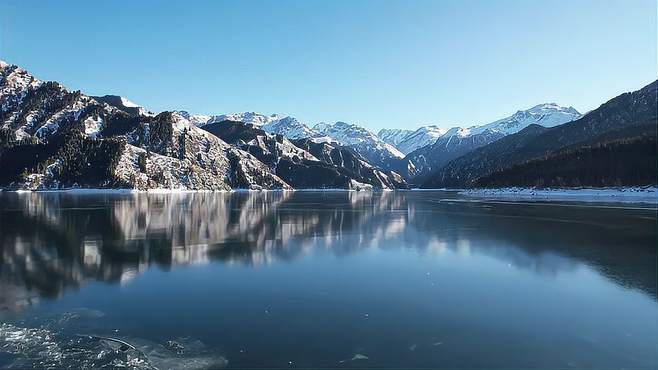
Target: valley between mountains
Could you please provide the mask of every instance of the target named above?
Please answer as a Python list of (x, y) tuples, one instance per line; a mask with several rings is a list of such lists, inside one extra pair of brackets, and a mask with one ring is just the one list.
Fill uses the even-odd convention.
[(267, 115), (251, 112), (232, 114), (206, 115), (180, 111), (169, 111), (156, 114), (120, 96), (89, 96), (77, 91), (70, 91), (57, 82), (40, 80), (18, 66), (0, 61), (0, 187), (11, 190), (42, 190), (76, 188), (174, 189), (187, 190), (278, 189), (341, 189), (360, 190), (424, 188), (521, 187), (589, 187), (656, 185), (657, 82), (613, 98), (584, 115), (573, 108), (550, 103), (540, 104), (487, 124), (446, 129), (428, 125), (415, 130), (387, 129), (374, 133), (356, 124), (344, 122), (307, 124), (291, 116)]

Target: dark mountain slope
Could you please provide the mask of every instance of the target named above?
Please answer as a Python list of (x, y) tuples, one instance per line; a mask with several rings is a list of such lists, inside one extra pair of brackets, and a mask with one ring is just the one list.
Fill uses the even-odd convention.
[(410, 175), (418, 177), (413, 180), (420, 183), (419, 180), (440, 169), (454, 159), (462, 156), (476, 149), (484, 146), (505, 137), (505, 134), (491, 130), (487, 130), (481, 133), (464, 137), (456, 135), (445, 135), (437, 139), (436, 143), (419, 148), (408, 155), (404, 158), (413, 164), (415, 171)]
[[(345, 188), (350, 189), (371, 186), (375, 188), (390, 188), (407, 187), (404, 182), (371, 166), (346, 149), (332, 151), (319, 156), (313, 154), (324, 154), (317, 150), (312, 153), (306, 149), (314, 149), (325, 144), (318, 144), (305, 140), (299, 140), (294, 143), (281, 135), (272, 135), (254, 126), (238, 122), (224, 121), (203, 126), (203, 129), (231, 144), (235, 145), (251, 154), (270, 167), (270, 169), (290, 185), (296, 188)], [(296, 143), (302, 143), (299, 148)]]
[(609, 101), (578, 120), (548, 129), (534, 125), (476, 150), (450, 162), (423, 183), (423, 188), (472, 186), (478, 178), (509, 168), (514, 165), (523, 163), (533, 159), (547, 157), (563, 149), (595, 144), (618, 139), (629, 139), (636, 136), (654, 132), (658, 116), (657, 94), (658, 80), (637, 91), (623, 94)]
[(322, 161), (344, 169), (355, 176), (362, 181), (369, 183), (380, 181), (390, 183), (393, 188), (402, 189), (408, 188), (408, 184), (397, 172), (380, 170), (369, 163), (350, 147), (343, 146), (332, 143), (318, 143), (308, 139), (298, 139), (293, 141), (295, 145), (309, 152)]
[(554, 103), (543, 103), (525, 110), (520, 110), (509, 116), (484, 125), (472, 126), (467, 128), (457, 127), (452, 128), (436, 139), (432, 145), (422, 147), (405, 157), (415, 165), (416, 175), (425, 177), (435, 172), (452, 160), (459, 157), (508, 135), (516, 133), (533, 124), (548, 128), (569, 122), (582, 117), (580, 113), (572, 107), (562, 107)]
[(100, 102), (105, 103), (118, 109), (132, 116), (148, 115), (149, 111), (148, 113), (142, 106), (138, 106), (131, 102), (120, 96), (114, 95), (106, 95), (102, 96), (92, 96), (93, 99)]
[(656, 136), (647, 135), (640, 137), (596, 144), (592, 146), (585, 146), (575, 149), (566, 149), (545, 158), (532, 160), (492, 174), (477, 179), (474, 185), (480, 187), (507, 187), (511, 186), (534, 187), (577, 187), (584, 186), (593, 187), (634, 186), (655, 185), (657, 181), (657, 163)]

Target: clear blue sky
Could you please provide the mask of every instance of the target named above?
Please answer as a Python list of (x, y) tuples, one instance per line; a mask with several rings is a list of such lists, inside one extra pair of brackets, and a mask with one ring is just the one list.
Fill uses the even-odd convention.
[(642, 87), (657, 78), (657, 28), (655, 0), (517, 0), (445, 1), (391, 0), (143, 1), (56, 1), (2, 0), (0, 7), (0, 59), (23, 66), (42, 79), (58, 80), (68, 87), (90, 94), (120, 94), (155, 111), (178, 109), (211, 114), (244, 111), (290, 114), (306, 122), (345, 120), (373, 129), (397, 127), (412, 128), (425, 124), (444, 126), (482, 124), (542, 102), (554, 102), (586, 112), (619, 93)]

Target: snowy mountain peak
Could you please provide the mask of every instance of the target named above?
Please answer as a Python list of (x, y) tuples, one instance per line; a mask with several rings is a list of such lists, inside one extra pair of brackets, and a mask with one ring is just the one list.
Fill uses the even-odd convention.
[(398, 144), (402, 141), (409, 135), (414, 132), (413, 130), (399, 129), (381, 129), (377, 134), (378, 137), (384, 141), (392, 145), (397, 147)]
[(281, 118), (277, 118), (262, 126), (264, 131), (274, 134), (279, 134), (291, 139), (309, 138), (317, 135), (317, 133), (306, 124), (297, 120), (296, 118), (289, 116)]
[(281, 118), (278, 114), (265, 115), (260, 113), (254, 112), (244, 112), (240, 113), (224, 114), (212, 117), (212, 122), (208, 123), (226, 121), (242, 122), (248, 124), (252, 124), (259, 127), (280, 119)]
[(403, 154), (408, 154), (421, 147), (432, 144), (440, 137), (446, 133), (446, 130), (435, 125), (429, 125), (427, 126), (423, 126), (414, 131), (410, 130), (394, 129), (380, 130), (378, 136), (383, 140), (399, 149)]
[(198, 127), (200, 127), (206, 124), (210, 121), (212, 117), (208, 115), (194, 114), (190, 114), (189, 112), (182, 110), (173, 111), (178, 114), (187, 120), (192, 124)]
[(335, 139), (345, 145), (357, 144), (359, 143), (372, 141), (373, 142), (383, 142), (375, 134), (360, 126), (341, 121), (339, 121), (332, 124), (322, 122), (315, 125), (313, 129), (318, 132), (334, 138)]
[(577, 110), (572, 107), (563, 107), (555, 103), (542, 103), (526, 110), (520, 110), (510, 116), (476, 128), (472, 128), (473, 133), (479, 133), (488, 129), (500, 132), (506, 135), (518, 132), (532, 124), (537, 124), (546, 127), (552, 127), (575, 120), (582, 116)]
[(397, 158), (403, 158), (405, 155), (392, 145), (385, 142), (370, 131), (360, 126), (342, 121), (338, 121), (333, 124), (321, 123), (316, 124), (313, 128), (314, 131), (318, 132), (319, 136), (327, 136), (332, 138), (343, 145), (355, 146), (356, 145), (362, 146), (370, 151), (384, 152), (384, 155)]
[(267, 115), (255, 112), (248, 112), (225, 114), (210, 116), (197, 114), (193, 115), (185, 111), (178, 111), (178, 113), (184, 116), (197, 126), (201, 127), (207, 124), (217, 123), (225, 121), (239, 122), (258, 127), (269, 133), (283, 135), (290, 139), (294, 139), (307, 138), (317, 136), (317, 133), (304, 123), (291, 116), (283, 116), (276, 114)]
[(456, 136), (462, 138), (487, 132), (493, 132), (505, 135), (516, 133), (533, 124), (540, 125), (544, 127), (553, 127), (559, 125), (578, 119), (582, 116), (574, 107), (563, 107), (555, 103), (542, 103), (526, 110), (520, 110), (508, 117), (497, 120), (488, 124), (477, 126), (472, 126), (467, 128), (457, 127), (452, 128), (443, 135), (446, 137)]

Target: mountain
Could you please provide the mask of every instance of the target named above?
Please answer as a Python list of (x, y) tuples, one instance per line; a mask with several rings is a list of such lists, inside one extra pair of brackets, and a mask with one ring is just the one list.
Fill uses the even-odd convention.
[(434, 143), (441, 137), (447, 133), (447, 130), (434, 126), (425, 126), (420, 128), (408, 135), (395, 146), (402, 152), (408, 154), (418, 149)]
[(303, 148), (311, 153), (317, 158), (325, 162), (345, 169), (360, 181), (372, 184), (383, 189), (385, 184), (387, 188), (403, 189), (408, 188), (408, 184), (398, 173), (391, 171), (385, 171), (373, 166), (364, 159), (350, 147), (342, 146), (336, 143), (324, 142), (317, 142), (311, 139), (299, 139), (293, 141), (297, 146)]
[[(203, 129), (234, 145), (250, 153), (267, 165), (278, 176), (295, 188), (330, 188), (363, 189), (374, 188), (383, 189), (406, 188), (406, 183), (397, 174), (385, 173), (373, 167), (346, 148), (337, 148), (325, 143), (315, 143), (307, 139), (292, 142), (282, 135), (275, 135), (268, 133), (254, 125), (238, 122), (225, 121), (205, 125)], [(319, 157), (312, 154), (317, 153)]]
[[(460, 187), (476, 185), (478, 179), (532, 160), (549, 159), (556, 155), (576, 155), (585, 153), (576, 150), (587, 150), (587, 146), (599, 147), (609, 142), (620, 140), (631, 141), (635, 138), (648, 135), (655, 136), (658, 117), (657, 91), (658, 80), (637, 91), (623, 94), (610, 100), (577, 120), (557, 126), (547, 128), (537, 125), (531, 125), (522, 130), (473, 151), (448, 163), (424, 182), (423, 187)], [(558, 153), (563, 150), (571, 150), (570, 154)], [(621, 146), (613, 143), (610, 147), (615, 146), (620, 150)], [(589, 171), (585, 166), (580, 170)], [(610, 177), (616, 176), (611, 170)], [(629, 161), (629, 166), (633, 166), (633, 161)]]
[(582, 117), (573, 107), (565, 108), (553, 103), (539, 104), (527, 110), (521, 110), (508, 117), (480, 126), (473, 126), (468, 128), (456, 127), (450, 129), (436, 140), (434, 144), (422, 147), (408, 154), (406, 158), (415, 165), (416, 175), (422, 178), (439, 169), (452, 160), (513, 133), (518, 132), (532, 124), (550, 128)]
[(178, 114), (195, 126), (200, 127), (204, 125), (209, 122), (212, 118), (212, 116), (206, 115), (196, 114), (192, 114), (186, 111), (182, 110), (173, 111)]
[(276, 114), (266, 115), (254, 112), (244, 112), (242, 113), (224, 114), (220, 115), (212, 116), (212, 119), (207, 122), (212, 123), (227, 121), (238, 122), (254, 125), (260, 127), (270, 123), (278, 120), (282, 118), (282, 117)]
[(413, 130), (399, 129), (381, 129), (377, 134), (378, 137), (385, 142), (397, 148), (398, 144), (402, 141), (409, 135), (414, 132)]
[(565, 149), (543, 158), (532, 159), (528, 161), (479, 178), (473, 183), (477, 187), (579, 187), (583, 186), (594, 187), (637, 186), (655, 185), (658, 177), (656, 165), (656, 160), (658, 153), (655, 131), (653, 135), (647, 133), (637, 137), (587, 145), (573, 149)]
[(290, 116), (287, 116), (268, 123), (262, 126), (263, 130), (270, 133), (275, 134), (283, 135), (290, 139), (298, 139), (311, 137), (317, 135), (317, 133), (305, 124)]
[(103, 96), (91, 96), (94, 100), (105, 103), (118, 109), (131, 115), (138, 116), (142, 115), (147, 116), (154, 115), (144, 108), (138, 105), (123, 97), (115, 95), (105, 95)]
[(259, 127), (265, 131), (272, 134), (280, 134), (292, 139), (306, 138), (315, 136), (318, 134), (305, 124), (290, 116), (281, 116), (276, 114), (266, 115), (254, 112), (248, 112), (217, 115), (212, 116), (208, 115), (191, 114), (186, 111), (176, 111), (185, 117), (199, 127), (210, 124), (228, 121), (229, 122), (239, 122)]
[(77, 91), (70, 92), (57, 82), (42, 82), (20, 67), (0, 62), (0, 186), (18, 189), (40, 189), (69, 187), (205, 189), (224, 190), (235, 188), (289, 188), (288, 184), (270, 172), (266, 166), (251, 155), (222, 141), (195, 126), (179, 114), (167, 112), (154, 116), (133, 115), (106, 103), (96, 100)]
[[(191, 115), (186, 112), (178, 112), (195, 121), (197, 126), (202, 127), (210, 124), (222, 122), (239, 122), (257, 127), (271, 134), (282, 135), (291, 140), (311, 138), (314, 142), (334, 143), (333, 145), (349, 146), (369, 163), (384, 170), (404, 170), (407, 166), (407, 162), (403, 160), (404, 154), (391, 145), (386, 143), (374, 134), (366, 129), (357, 125), (340, 122), (333, 124), (319, 123), (312, 128), (292, 116), (266, 115), (254, 112), (248, 112), (211, 116)], [(202, 117), (196, 121), (194, 117)]]
[(405, 156), (399, 150), (382, 140), (373, 133), (366, 129), (357, 125), (339, 121), (333, 124), (321, 123), (314, 126), (313, 130), (317, 132), (317, 136), (322, 137), (328, 137), (343, 145), (348, 146), (374, 166), (387, 170), (392, 168), (391, 161), (400, 160)]
[(304, 149), (298, 147), (285, 137), (304, 138), (318, 134), (293, 117), (245, 113), (232, 116), (255, 124), (234, 123), (219, 120), (224, 116), (193, 115), (185, 111), (165, 112), (155, 115), (119, 96), (108, 95), (94, 98), (76, 91), (70, 92), (58, 83), (40, 81), (21, 68), (2, 62), (0, 68), (0, 186), (13, 189), (49, 189), (77, 187), (149, 189), (153, 188), (227, 190), (238, 188), (255, 189), (321, 188), (376, 189), (406, 188), (406, 183), (396, 174), (379, 170), (348, 149), (336, 145), (309, 143), (303, 144), (326, 157), (319, 159)]
[(385, 142), (393, 146), (406, 155), (418, 149), (435, 143), (438, 138), (444, 135), (448, 131), (433, 125), (420, 127), (416, 130), (392, 129), (383, 129), (378, 132), (377, 136)]
[(317, 133), (305, 124), (290, 116), (280, 116), (276, 114), (269, 115), (265, 115), (253, 112), (245, 112), (243, 113), (228, 114), (213, 116), (206, 124), (226, 121), (239, 122), (254, 125), (261, 128), (265, 131), (272, 134), (280, 134), (285, 136), (290, 139), (295, 139), (311, 137)]
[(493, 130), (488, 130), (475, 134), (470, 133), (467, 129), (457, 128), (451, 129), (445, 134), (436, 140), (434, 144), (428, 145), (420, 148), (408, 154), (405, 158), (414, 165), (415, 170), (411, 175), (417, 178), (422, 178), (442, 167), (452, 160), (468, 153), (480, 147), (491, 143), (504, 137), (504, 134)]
[(527, 110), (520, 110), (510, 116), (485, 125), (471, 128), (469, 130), (473, 135), (487, 130), (491, 130), (508, 135), (518, 132), (532, 124), (536, 124), (545, 127), (552, 127), (578, 119), (583, 116), (574, 107), (563, 107), (553, 103), (543, 103), (535, 106)]

